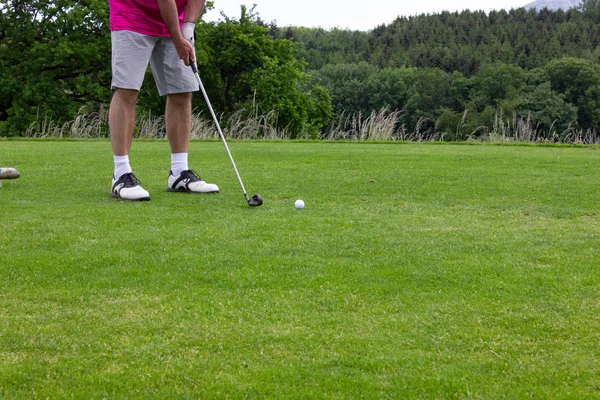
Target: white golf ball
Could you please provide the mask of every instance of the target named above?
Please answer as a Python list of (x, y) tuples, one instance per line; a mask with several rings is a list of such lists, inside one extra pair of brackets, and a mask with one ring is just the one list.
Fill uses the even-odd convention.
[(296, 209), (303, 209), (305, 205), (304, 201), (302, 200), (296, 200), (294, 204)]

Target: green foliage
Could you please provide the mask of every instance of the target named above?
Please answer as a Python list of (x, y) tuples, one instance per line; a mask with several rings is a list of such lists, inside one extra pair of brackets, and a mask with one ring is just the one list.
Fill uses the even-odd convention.
[(33, 122), (40, 117), (49, 117), (55, 120), (67, 120), (77, 114), (81, 107), (94, 108), (110, 98), (110, 40), (106, 33), (108, 29), (108, 9), (106, 1), (100, 0), (74, 1), (64, 0), (58, 1), (34, 0), (29, 2), (13, 1), (0, 8), (1, 17), (0, 40), (0, 135), (19, 135)]
[(461, 129), (464, 117), (464, 113), (460, 113), (448, 108), (440, 108), (440, 114), (436, 121), (435, 128), (437, 131), (446, 133), (445, 139), (451, 141), (465, 139), (460, 137)]
[[(480, 11), (447, 12), (403, 18), (366, 32), (295, 27), (280, 28), (263, 22), (253, 9), (242, 7), (240, 18), (223, 17), (223, 21), (196, 25), (197, 54), (203, 81), (218, 114), (256, 120), (265, 115), (273, 117), (278, 130), (287, 130), (291, 137), (320, 137), (328, 129), (336, 129), (330, 121), (370, 115), (384, 110), (397, 116), (397, 129), (406, 132), (427, 132), (441, 130), (452, 140), (486, 134), (501, 122), (525, 119), (542, 137), (571, 129), (595, 132), (600, 124), (600, 1), (586, 0), (579, 8), (566, 11), (527, 11), (523, 9), (485, 13)], [(110, 101), (110, 39), (107, 1), (33, 0), (28, 2), (12, 1), (0, 7), (0, 136), (21, 135), (36, 120), (67, 121), (78, 115), (99, 109)], [(163, 114), (164, 100), (157, 95), (149, 70), (138, 100), (140, 115), (154, 116)], [(194, 108), (207, 112), (202, 96), (194, 96)]]
[(432, 129), (439, 114), (442, 107), (446, 106), (446, 101), (449, 97), (450, 87), (449, 75), (438, 69), (417, 69), (416, 78), (412, 87), (408, 90), (409, 98), (405, 106), (405, 119), (407, 126), (420, 131)]
[(493, 130), (500, 117), (510, 120), (517, 118), (525, 120), (541, 135), (549, 137), (570, 129), (592, 129), (597, 126), (600, 115), (600, 95), (600, 71), (594, 62), (569, 58), (555, 61), (540, 69), (527, 71), (517, 66), (499, 63), (485, 65), (478, 74), (468, 78), (456, 71), (450, 74), (436, 68), (392, 68), (380, 69), (367, 63), (353, 64), (331, 64), (312, 74), (314, 80), (325, 87), (330, 94), (336, 115), (358, 113), (365, 115), (380, 110), (402, 111), (400, 123), (408, 132), (440, 131), (446, 134), (445, 139), (458, 140), (471, 136), (477, 136)]
[[(108, 6), (106, 0), (68, 1), (35, 0), (30, 2), (14, 1), (0, 8), (0, 136), (21, 135), (36, 120), (68, 121), (81, 112), (86, 113), (97, 109), (110, 101), (110, 61), (111, 47), (108, 20)], [(252, 10), (243, 9), (240, 20), (228, 18), (220, 24), (197, 24), (198, 56), (206, 86), (217, 109), (229, 115), (244, 108), (249, 115), (277, 112), (278, 127), (287, 129), (292, 136), (315, 137), (331, 118), (330, 100), (323, 88), (309, 83), (304, 64), (296, 56), (296, 47), (291, 41), (272, 38), (269, 30)], [(164, 102), (156, 92), (149, 70), (137, 101), (141, 114), (159, 115), (163, 114)], [(205, 105), (197, 98), (194, 105), (199, 108)]]
[(483, 106), (489, 105), (496, 106), (503, 100), (513, 98), (518, 95), (525, 85), (527, 76), (525, 71), (518, 66), (506, 64), (497, 63), (483, 66), (480, 70), (478, 74), (473, 77), (473, 86), (477, 88), (477, 101)]
[(600, 0), (583, 0), (579, 7), (585, 19), (591, 21), (592, 23), (599, 24), (600, 22)]
[[(544, 136), (572, 128), (596, 130), (600, 122), (600, 73), (596, 62), (600, 60), (600, 24), (595, 22), (600, 12), (600, 1), (585, 1), (579, 9), (535, 12), (522, 9), (492, 11), (488, 13), (468, 11), (399, 18), (391, 24), (380, 26), (369, 32), (347, 32), (343, 35), (336, 31), (325, 31), (321, 29), (289, 28), (278, 33), (297, 41), (300, 45), (299, 54), (306, 59), (314, 79), (329, 90), (335, 112), (368, 114), (374, 110), (386, 109), (403, 111), (402, 123), (407, 131), (448, 130), (446, 137), (457, 137), (457, 128), (461, 136), (481, 134), (493, 129), (500, 119), (512, 120), (523, 118)], [(350, 64), (339, 59), (359, 60)]]
[(336, 114), (347, 113), (351, 114), (378, 108), (378, 104), (374, 104), (371, 99), (376, 94), (371, 85), (373, 75), (378, 72), (378, 68), (369, 64), (364, 62), (357, 64), (329, 64), (319, 71), (313, 74), (313, 80), (324, 86), (332, 99), (333, 109)]
[(242, 6), (240, 19), (235, 19), (226, 17), (224, 23), (214, 23), (204, 24), (198, 27), (198, 60), (211, 99), (217, 109), (228, 115), (243, 109), (251, 115), (265, 115), (273, 110), (277, 111), (278, 127), (287, 129), (293, 137), (305, 136), (314, 137), (331, 120), (331, 106), (326, 92), (320, 87), (309, 83), (304, 64), (296, 56), (296, 46), (289, 40), (272, 38), (268, 27), (264, 26), (252, 9)]
[(320, 69), (329, 64), (337, 64), (358, 63), (362, 61), (369, 61), (370, 57), (369, 43), (368, 39), (369, 35), (365, 32), (344, 30), (336, 28), (329, 30), (321, 28), (290, 27), (284, 28), (272, 27), (271, 34), (277, 38), (283, 38), (294, 42), (299, 45), (299, 57), (307, 61), (310, 69)]
[(439, 68), (449, 73), (457, 71), (468, 77), (477, 74), (482, 66), (489, 64), (511, 64), (527, 70), (545, 65), (553, 59), (568, 56), (586, 59), (594, 59), (594, 53), (600, 44), (600, 8), (597, 0), (583, 2), (581, 9), (551, 11), (546, 9), (541, 11), (518, 9), (491, 11), (487, 13), (480, 11), (447, 12), (399, 18), (387, 25), (381, 25), (368, 32), (361, 32), (300, 28), (289, 28), (278, 30), (277, 35), (296, 41), (300, 46), (298, 54), (307, 61), (309, 69), (316, 70), (333, 63), (357, 63), (364, 61), (382, 68), (416, 67), (421, 68)]
[(546, 82), (534, 88), (531, 92), (523, 94), (518, 105), (519, 116), (523, 118), (530, 118), (532, 122), (535, 126), (543, 131), (550, 133), (555, 132), (563, 132), (570, 128), (573, 128), (578, 118), (578, 110), (576, 106), (570, 103), (566, 102), (564, 96), (553, 91), (549, 82)]
[(564, 99), (578, 108), (578, 120), (580, 125), (585, 128), (598, 127), (600, 123), (600, 65), (591, 61), (572, 58), (564, 58), (562, 59), (554, 60), (544, 67), (544, 71), (551, 85), (552, 89), (558, 93), (564, 95)]

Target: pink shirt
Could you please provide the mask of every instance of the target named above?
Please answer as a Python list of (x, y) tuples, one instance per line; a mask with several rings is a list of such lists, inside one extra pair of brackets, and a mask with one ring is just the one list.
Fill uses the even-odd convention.
[[(110, 12), (110, 28), (112, 31), (119, 30), (127, 30), (151, 36), (159, 36), (166, 37), (170, 36), (167, 28), (161, 16), (157, 0), (108, 0)], [(188, 0), (175, 0), (179, 14), (180, 26), (182, 25), (186, 7)]]

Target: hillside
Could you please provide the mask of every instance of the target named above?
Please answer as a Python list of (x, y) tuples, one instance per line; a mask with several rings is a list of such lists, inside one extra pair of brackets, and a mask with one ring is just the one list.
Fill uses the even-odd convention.
[[(553, 59), (565, 57), (576, 57), (597, 61), (600, 56), (600, 21), (596, 17), (600, 12), (600, 6), (584, 11), (574, 8), (549, 12), (541, 16), (534, 8), (527, 10), (523, 8), (485, 12), (480, 11), (444, 12), (437, 14), (398, 18), (390, 24), (379, 26), (369, 32), (296, 28), (286, 28), (276, 32), (281, 38), (290, 39), (298, 43), (299, 56), (306, 61), (310, 70), (318, 70), (328, 64), (353, 63), (365, 62), (383, 68), (393, 68), (406, 66), (421, 68), (438, 68), (450, 73), (457, 71), (468, 77), (478, 73), (482, 65), (493, 63), (513, 64), (527, 70), (541, 67)], [(566, 0), (572, 3), (579, 0)]]
[(580, 5), (582, 1), (580, 0), (538, 0), (524, 6), (526, 10), (533, 9), (540, 10), (545, 8), (556, 11), (557, 9), (567, 10), (571, 8), (574, 8)]

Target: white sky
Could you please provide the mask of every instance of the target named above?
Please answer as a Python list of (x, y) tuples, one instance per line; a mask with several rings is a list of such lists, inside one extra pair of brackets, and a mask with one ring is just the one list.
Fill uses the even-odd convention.
[(273, 0), (215, 0), (215, 9), (205, 14), (204, 21), (216, 21), (222, 18), (219, 12), (223, 11), (228, 17), (239, 18), (240, 14), (240, 6), (244, 4), (250, 8), (256, 3), (256, 10), (262, 20), (267, 22), (276, 21), (278, 27), (283, 27), (291, 25), (309, 27), (336, 28), (358, 30), (370, 30), (381, 24), (389, 24), (399, 16), (408, 16), (426, 13), (436, 13), (444, 10), (453, 11), (461, 11), (465, 9), (488, 11), (492, 10), (517, 8), (529, 3), (534, 0), (490, 0), (483, 2), (479, 0), (415, 0), (411, 1), (393, 0), (310, 0), (299, 1)]

